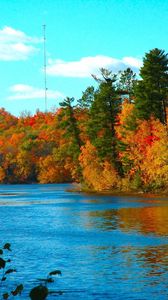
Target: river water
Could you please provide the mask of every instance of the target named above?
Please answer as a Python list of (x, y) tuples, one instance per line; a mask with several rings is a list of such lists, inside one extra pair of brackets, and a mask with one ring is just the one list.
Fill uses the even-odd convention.
[(29, 299), (28, 294), (31, 288), (39, 284), (37, 279), (46, 277), (49, 272), (56, 269), (61, 270), (63, 276), (57, 276), (54, 282), (48, 286), (51, 292), (47, 299), (84, 299), (113, 299), (118, 300), (137, 299), (141, 300), (152, 299), (168, 299), (168, 198), (146, 197), (129, 197), (90, 195), (65, 191), (72, 186), (65, 184), (42, 185), (0, 185), (0, 246), (7, 242), (11, 243), (12, 251), (10, 255), (12, 259), (12, 267), (17, 268), (17, 273), (9, 275), (7, 280), (8, 288), (20, 283), (24, 284), (24, 290), (20, 299)]

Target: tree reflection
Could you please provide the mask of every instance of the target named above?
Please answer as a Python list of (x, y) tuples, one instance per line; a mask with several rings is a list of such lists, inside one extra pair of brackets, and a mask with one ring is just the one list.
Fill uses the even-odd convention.
[(151, 285), (156, 285), (160, 283), (160, 280), (157, 279), (160, 277), (167, 276), (168, 266), (167, 267), (168, 255), (168, 247), (161, 245), (163, 246), (153, 247), (145, 247), (142, 251), (138, 251), (137, 254), (138, 261), (142, 264), (141, 266), (145, 272), (144, 277), (145, 277), (147, 281), (148, 281), (150, 277), (150, 281)]
[(150, 234), (159, 235), (163, 236), (168, 235), (168, 207), (164, 206), (151, 206), (153, 207), (133, 208), (129, 208), (125, 209), (125, 208), (119, 210), (118, 213), (120, 221), (120, 228), (121, 228), (125, 231), (135, 230), (141, 233), (146, 234)]
[(105, 231), (114, 230), (118, 228), (119, 226), (119, 216), (117, 210), (113, 209), (109, 209), (111, 210), (92, 211), (88, 212), (89, 221), (88, 219), (89, 224), (86, 224), (90, 227), (95, 227)]
[(123, 231), (136, 231), (142, 234), (151, 234), (159, 236), (168, 236), (168, 207), (164, 205), (164, 206), (139, 207), (123, 208), (118, 209), (100, 210), (92, 211), (88, 212), (88, 226), (98, 228), (104, 231), (119, 229)]

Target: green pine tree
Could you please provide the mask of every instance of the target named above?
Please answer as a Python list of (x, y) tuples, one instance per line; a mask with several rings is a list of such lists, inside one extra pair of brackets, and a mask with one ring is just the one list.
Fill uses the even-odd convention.
[(117, 79), (117, 75), (113, 74), (109, 71), (105, 69), (101, 69), (101, 75), (103, 79), (99, 79), (95, 76), (93, 76), (99, 84), (98, 88), (94, 95), (94, 100), (91, 106), (90, 111), (90, 120), (88, 124), (88, 133), (92, 143), (96, 146), (100, 159), (103, 160), (107, 158), (112, 163), (114, 167), (121, 176), (122, 170), (121, 165), (119, 161), (118, 154), (118, 148), (115, 127), (117, 120), (117, 116), (121, 108), (121, 97), (117, 92), (115, 84)]
[(135, 73), (129, 68), (125, 69), (127, 70), (121, 71), (118, 74), (119, 79), (118, 80), (118, 91), (121, 95), (126, 96), (127, 99), (128, 97), (130, 104), (133, 101), (134, 97), (134, 88), (137, 80), (136, 79), (136, 73)]
[(82, 97), (77, 101), (78, 105), (81, 109), (88, 109), (91, 105), (94, 99), (94, 87), (92, 86), (88, 86), (90, 87), (87, 87), (85, 91), (82, 93)]
[(151, 115), (157, 118), (164, 124), (166, 124), (166, 100), (168, 92), (168, 54), (165, 53), (165, 51), (155, 48), (145, 55), (143, 62), (143, 66), (140, 71), (140, 75), (142, 79), (137, 84), (135, 91), (135, 95), (136, 99), (135, 104), (135, 111), (138, 118), (143, 119), (149, 119)]
[(63, 129), (64, 129), (65, 133), (64, 132), (64, 137), (67, 141), (66, 155), (72, 157), (72, 159), (75, 163), (77, 170), (78, 175), (77, 173), (78, 178), (82, 178), (81, 168), (78, 159), (80, 153), (80, 149), (82, 145), (82, 142), (80, 136), (80, 131), (77, 120), (75, 116), (75, 109), (78, 109), (73, 106), (74, 98), (71, 98), (67, 97), (63, 102), (59, 103), (62, 108), (61, 114), (59, 116), (59, 127)]

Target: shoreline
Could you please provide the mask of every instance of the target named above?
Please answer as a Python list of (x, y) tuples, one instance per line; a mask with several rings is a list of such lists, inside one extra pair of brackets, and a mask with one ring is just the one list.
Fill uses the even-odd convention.
[[(67, 188), (66, 191), (71, 193), (73, 192), (86, 194), (99, 195), (114, 196), (118, 196), (129, 197), (127, 196), (136, 197), (161, 197), (168, 197), (168, 189), (151, 191), (145, 192), (147, 191), (139, 190), (130, 190), (124, 191), (115, 189), (113, 190), (108, 190), (96, 191), (92, 189), (81, 187), (83, 186), (79, 183), (73, 182), (69, 183), (72, 184), (72, 188)], [(2, 192), (1, 190), (0, 195), (1, 196), (8, 196), (12, 195), (12, 196), (16, 195), (16, 193)], [(41, 185), (41, 183), (37, 183), (33, 182), (34, 183), (23, 183), (27, 185), (32, 184), (37, 184)], [(49, 185), (54, 184), (67, 184), (67, 182), (63, 183), (49, 183)], [(4, 185), (12, 186), (14, 184), (8, 184), (10, 183)], [(23, 185), (22, 183), (20, 184), (19, 183), (16, 185)]]
[(137, 190), (133, 191), (133, 190), (128, 191), (112, 190), (101, 191), (97, 191), (90, 189), (82, 188), (79, 183), (79, 185), (78, 187), (76, 183), (73, 184), (77, 186), (75, 187), (71, 189), (68, 189), (65, 191), (70, 192), (74, 192), (86, 194), (104, 195), (111, 196), (126, 196), (124, 197), (130, 196), (135, 197), (133, 196), (142, 197), (140, 196), (147, 197), (168, 197), (168, 190), (162, 190), (164, 191), (159, 190), (153, 191), (145, 192), (141, 190)]

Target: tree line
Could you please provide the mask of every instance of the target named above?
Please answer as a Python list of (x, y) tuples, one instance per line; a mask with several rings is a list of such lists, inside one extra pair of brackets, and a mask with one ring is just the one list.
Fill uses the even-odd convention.
[(102, 68), (99, 76), (92, 75), (97, 83), (97, 88), (90, 86), (83, 92), (81, 98), (77, 100), (68, 97), (61, 102), (57, 110), (45, 113), (37, 111), (35, 115), (23, 114), (18, 118), (10, 114), (2, 108), (0, 112), (0, 183), (27, 183), (31, 182), (48, 183), (70, 182), (75, 181), (82, 183), (83, 187), (98, 191), (109, 190), (120, 190), (125, 191), (141, 189), (147, 191), (168, 188), (168, 129), (167, 125), (168, 103), (168, 54), (163, 50), (155, 48), (145, 54), (139, 77), (129, 68), (116, 74)]

